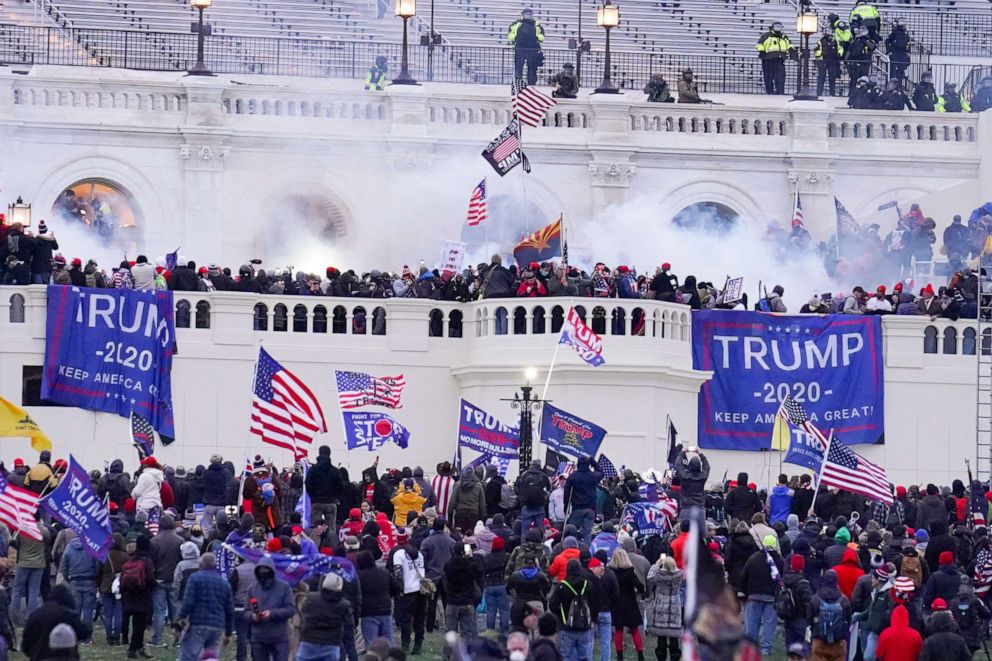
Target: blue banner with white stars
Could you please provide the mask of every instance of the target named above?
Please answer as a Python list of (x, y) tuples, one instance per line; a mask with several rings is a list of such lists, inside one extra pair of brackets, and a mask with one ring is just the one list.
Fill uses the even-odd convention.
[[(698, 445), (702, 448), (755, 451), (769, 449), (776, 414), (787, 395), (803, 405), (812, 423), (826, 434), (831, 429), (849, 444), (874, 444), (884, 442), (884, 376), (880, 317), (867, 315), (784, 315), (739, 311), (702, 311), (693, 313), (693, 369), (714, 372), (711, 380), (703, 385), (698, 396)], [(793, 429), (792, 434), (806, 434), (801, 429)]]
[(171, 368), (176, 346), (172, 292), (80, 288), (64, 286), (48, 286), (46, 345), (41, 395), (44, 399), (84, 409), (114, 413), (129, 418), (133, 412), (146, 418), (162, 437), (175, 438), (171, 390)]

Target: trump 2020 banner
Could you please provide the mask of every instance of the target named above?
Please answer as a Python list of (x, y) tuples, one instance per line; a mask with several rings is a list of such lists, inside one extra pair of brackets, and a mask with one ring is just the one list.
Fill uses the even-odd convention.
[(787, 316), (741, 311), (705, 311), (693, 313), (693, 369), (714, 372), (711, 380), (703, 385), (698, 397), (698, 445), (703, 448), (735, 450), (759, 450), (769, 448), (776, 415), (782, 401), (789, 395), (803, 406), (811, 422), (826, 434), (831, 429), (851, 445), (884, 443), (883, 364), (880, 317), (859, 315)]
[(109, 412), (128, 418), (133, 411), (145, 417), (161, 436), (175, 438), (171, 391), (171, 369), (176, 347), (172, 291), (95, 290), (61, 286), (48, 286), (46, 348), (42, 384), (42, 397), (47, 400), (90, 410)]
[(545, 404), (542, 413), (540, 434), (542, 439), (550, 448), (559, 453), (570, 455), (577, 458), (584, 456), (588, 457), (597, 455), (600, 446), (607, 433), (606, 429), (549, 404)]
[(112, 541), (112, 530), (109, 518), (108, 508), (92, 489), (89, 476), (70, 454), (68, 468), (66, 474), (57, 487), (40, 501), (40, 506), (62, 525), (75, 531), (81, 540), (84, 551), (91, 557), (101, 561), (106, 560)]
[(470, 448), (496, 457), (517, 458), (520, 442), (518, 429), (506, 426), (495, 417), (463, 399), (460, 402), (460, 410), (458, 440), (458, 446), (462, 448)]

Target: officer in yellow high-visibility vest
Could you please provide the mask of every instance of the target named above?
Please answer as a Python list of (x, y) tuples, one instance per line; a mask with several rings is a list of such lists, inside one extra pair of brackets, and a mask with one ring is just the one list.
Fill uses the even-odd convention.
[(877, 9), (867, 0), (857, 0), (855, 6), (852, 10), (849, 17), (852, 25), (859, 23), (868, 29), (869, 35), (875, 42), (879, 41), (881, 21), (880, 15)]
[(782, 23), (776, 21), (771, 24), (770, 30), (760, 36), (755, 47), (758, 52), (762, 62), (762, 69), (766, 93), (770, 95), (781, 95), (785, 93), (785, 61), (790, 55), (793, 48), (788, 36), (784, 34)]
[(532, 9), (524, 8), (521, 12), (521, 18), (513, 22), (509, 27), (507, 37), (508, 42), (514, 46), (514, 76), (516, 80), (523, 79), (523, 65), (527, 64), (527, 76), (526, 81), (528, 85), (535, 85), (537, 81), (537, 70), (543, 63), (544, 59), (541, 47), (545, 37), (542, 24), (534, 19)]

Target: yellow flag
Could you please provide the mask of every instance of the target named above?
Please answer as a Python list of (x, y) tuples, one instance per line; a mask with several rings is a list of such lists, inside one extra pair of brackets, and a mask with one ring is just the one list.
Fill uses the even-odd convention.
[(0, 437), (17, 437), (30, 438), (33, 449), (38, 452), (52, 449), (52, 442), (31, 418), (27, 412), (3, 398), (0, 398)]
[(787, 451), (790, 446), (791, 435), (788, 423), (782, 414), (776, 414), (771, 441), (771, 449), (779, 451)]
[(983, 247), (983, 255), (992, 254), (992, 235), (987, 237), (987, 238)]

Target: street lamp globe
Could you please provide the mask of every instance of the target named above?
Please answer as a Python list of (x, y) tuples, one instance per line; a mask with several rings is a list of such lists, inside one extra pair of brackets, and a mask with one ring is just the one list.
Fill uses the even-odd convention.
[(395, 0), (394, 10), (395, 16), (405, 19), (413, 18), (416, 14), (416, 0)]
[(196, 9), (206, 9), (210, 7), (212, 3), (212, 0), (190, 0), (191, 6)]
[(606, 0), (604, 4), (597, 8), (597, 25), (606, 29), (610, 29), (618, 26), (620, 17), (619, 8), (617, 5), (613, 5), (610, 0)]

